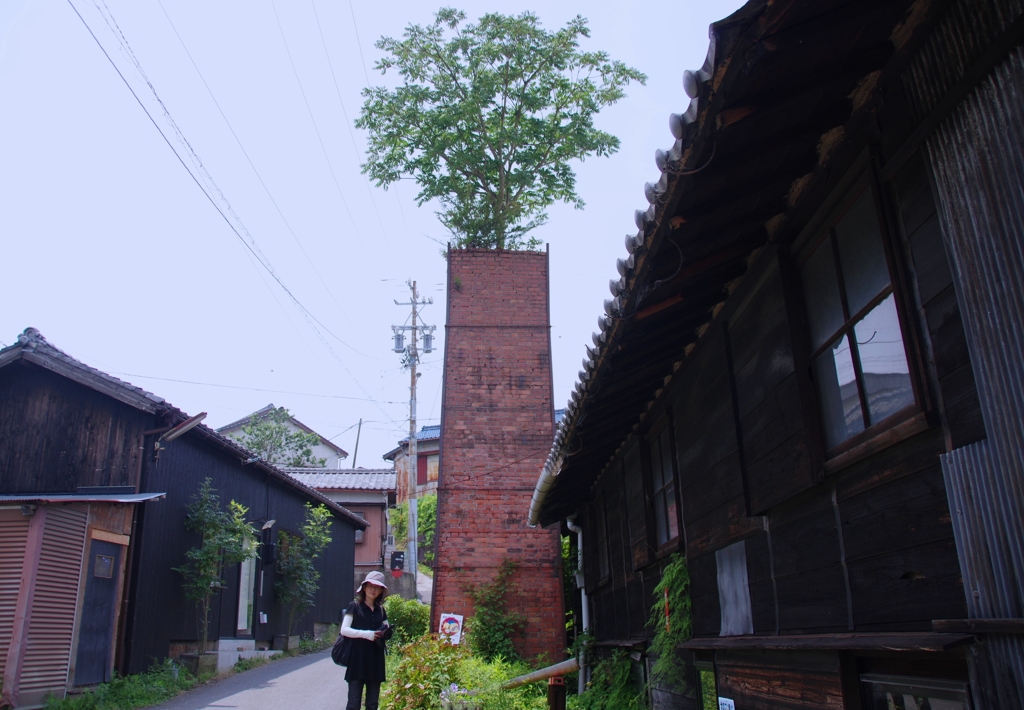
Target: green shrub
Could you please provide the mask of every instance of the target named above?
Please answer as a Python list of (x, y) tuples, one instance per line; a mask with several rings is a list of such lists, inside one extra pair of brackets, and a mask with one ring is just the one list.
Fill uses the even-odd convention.
[(162, 664), (158, 664), (145, 673), (115, 678), (108, 683), (102, 684), (88, 690), (80, 695), (67, 697), (59, 700), (51, 696), (46, 702), (45, 710), (130, 710), (156, 704), (173, 697), (197, 685), (199, 681), (186, 670), (175, 666), (171, 660), (165, 660)]
[(423, 636), (402, 647), (400, 653), (389, 655), (388, 682), (382, 685), (381, 706), (387, 710), (441, 710), (441, 692), (460, 680), (459, 671), (460, 663), (470, 654), (464, 645), (456, 646), (429, 636)]
[(478, 703), (479, 710), (545, 710), (547, 706), (547, 682), (538, 682), (507, 690), (501, 688), (501, 685), (515, 677), (526, 674), (532, 670), (528, 665), (520, 661), (507, 661), (499, 657), (487, 662), (475, 656), (471, 656), (464, 659), (458, 666), (459, 687), (474, 689), (479, 693), (472, 699)]
[(264, 657), (254, 657), (252, 658), (240, 658), (233, 667), (236, 672), (244, 672), (266, 664), (269, 660)]
[(467, 587), (467, 592), (473, 601), (475, 612), (467, 624), (467, 637), (473, 652), (486, 661), (501, 658), (514, 661), (521, 659), (513, 644), (513, 637), (521, 631), (525, 622), (524, 617), (509, 608), (510, 598), (517, 594), (513, 579), (517, 564), (506, 557), (502, 562), (497, 574), (491, 583), (478, 586)]
[(638, 686), (634, 678), (632, 664), (628, 653), (621, 649), (616, 649), (611, 656), (599, 662), (593, 669), (590, 682), (583, 694), (571, 696), (567, 700), (568, 710), (644, 710), (647, 706), (646, 688)]
[(384, 606), (388, 616), (388, 622), (395, 630), (392, 638), (389, 642), (389, 647), (396, 648), (420, 638), (428, 634), (430, 619), (430, 607), (415, 600), (406, 600), (393, 594), (385, 599)]

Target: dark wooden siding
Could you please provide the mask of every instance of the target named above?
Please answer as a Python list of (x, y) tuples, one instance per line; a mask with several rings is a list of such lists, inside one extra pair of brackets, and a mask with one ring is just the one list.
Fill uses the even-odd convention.
[(952, 448), (958, 448), (985, 438), (985, 430), (965, 333), (928, 174), (920, 154), (916, 154), (893, 179), (898, 197), (902, 235), (908, 245), (913, 264), (921, 306), (924, 312), (925, 326), (931, 341), (934, 373), (941, 392)]
[[(736, 397), (736, 408), (750, 514), (760, 514), (813, 485), (817, 477), (808, 437), (800, 383), (795, 362), (794, 345), (782, 275), (777, 259), (769, 259), (762, 266), (766, 271), (756, 291), (747, 297), (745, 305), (729, 319), (728, 334)], [(747, 279), (757, 282), (759, 274), (750, 274)]]
[(33, 364), (19, 361), (0, 369), (0, 491), (5, 493), (74, 492), (78, 486), (134, 486), (138, 472), (142, 432), (154, 426), (154, 417)]
[(760, 653), (718, 653), (716, 660), (720, 695), (734, 700), (736, 707), (746, 710), (818, 710), (844, 707), (837, 654), (788, 653), (784, 654)]
[[(185, 551), (200, 542), (198, 535), (185, 529), (186, 508), (205, 477), (210, 477), (223, 507), (232, 499), (248, 507), (248, 519), (258, 524), (275, 519), (272, 536), (275, 543), (281, 530), (297, 533), (304, 520), (304, 498), (297, 490), (271, 478), (258, 468), (242, 466), (239, 460), (189, 434), (167, 445), (156, 464), (148, 457), (142, 474), (142, 490), (167, 491), (166, 499), (145, 505), (137, 523), (129, 621), (128, 672), (139, 672), (167, 655), (171, 641), (194, 641), (198, 638), (196, 608), (185, 599), (181, 576), (172, 569), (185, 564)], [(354, 528), (350, 522), (334, 519), (331, 528), (332, 542), (317, 561), (320, 589), (315, 607), (296, 622), (294, 633), (312, 632), (314, 622), (339, 623), (341, 611), (354, 595)], [(256, 581), (263, 572), (263, 595), (256, 600), (255, 639), (269, 642), (275, 634), (287, 633), (287, 612), (274, 601), (274, 566), (258, 564)], [(235, 637), (236, 630), (239, 571), (237, 565), (224, 571), (226, 586), (214, 600), (210, 621), (210, 638), (214, 643), (219, 636)], [(268, 614), (268, 624), (259, 624), (259, 611)]]

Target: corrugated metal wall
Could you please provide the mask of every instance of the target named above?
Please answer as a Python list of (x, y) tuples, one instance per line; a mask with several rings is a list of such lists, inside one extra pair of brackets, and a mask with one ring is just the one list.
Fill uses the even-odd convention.
[(19, 688), (19, 705), (41, 702), (49, 692), (63, 698), (66, 686), (75, 620), (88, 513), (82, 509), (52, 505), (47, 512), (34, 595), (32, 599), (32, 612)]
[[(1024, 393), (1024, 185), (1024, 48), (1017, 45), (940, 125), (925, 145), (935, 182), (944, 237), (954, 271), (988, 438), (942, 457), (970, 616), (977, 618), (1024, 618)], [(923, 116), (1024, 11), (1020, 0), (997, 1), (956, 3), (908, 74), (908, 88)], [(978, 708), (1024, 707), (1024, 640), (1020, 636), (988, 635), (972, 648), (972, 687)]]
[[(1019, 47), (939, 129), (927, 144), (941, 201), (943, 225), (957, 275), (986, 428), (1000, 470), (995, 469), (987, 482), (995, 486), (992, 513), (1019, 530), (1024, 514), (1024, 290), (1024, 130), (1024, 47)], [(1011, 586), (1006, 596), (986, 602), (990, 611), (1009, 616), (1024, 616), (1024, 551), (1019, 540), (1006, 546), (994, 564), (1003, 564)]]
[(21, 513), (19, 509), (0, 510), (0, 566), (0, 675), (6, 665), (7, 655), (11, 640), (16, 606), (22, 574), (23, 561), (29, 525), (29, 518)]

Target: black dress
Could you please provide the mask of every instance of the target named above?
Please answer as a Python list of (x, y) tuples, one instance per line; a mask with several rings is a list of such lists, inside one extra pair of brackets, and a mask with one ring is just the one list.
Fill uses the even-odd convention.
[[(370, 682), (385, 682), (385, 647), (384, 640), (393, 633), (390, 628), (383, 639), (375, 641), (353, 638), (352, 656), (345, 675), (345, 681), (359, 680)], [(353, 619), (351, 628), (359, 630), (379, 630), (388, 617), (382, 605), (376, 604), (374, 609), (370, 610), (365, 603), (354, 601), (345, 609), (345, 615), (352, 615)]]

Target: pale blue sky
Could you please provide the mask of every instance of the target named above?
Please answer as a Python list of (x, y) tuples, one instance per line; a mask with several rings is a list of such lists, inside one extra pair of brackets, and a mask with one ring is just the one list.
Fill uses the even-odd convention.
[[(273, 401), (351, 452), (360, 416), (364, 424), (358, 463), (372, 468), (407, 430), (408, 377), (391, 351), (391, 325), (404, 322), (409, 312), (392, 301), (407, 300), (406, 279), (413, 278), (434, 302), (423, 318), (438, 326), (438, 351), (425, 357), (419, 395), (420, 423), (437, 423), (441, 405), (445, 261), (438, 255), (446, 236), (429, 207), (417, 208), (412, 184), (385, 192), (367, 185), (359, 171), (364, 135), (347, 127), (341, 107), (354, 120), (366, 81), (360, 47), (372, 82), (384, 81), (372, 68), (380, 35), (399, 36), (407, 23), (428, 23), (437, 6), (420, 2), (316, 1), (315, 7), (339, 83), (335, 90), (310, 0), (274, 0), (309, 106), (307, 111), (270, 2), (163, 0), (164, 7), (301, 245), (301, 251), (228, 129), (156, 0), (104, 1), (177, 124), (285, 284), (342, 343), (325, 334), (326, 346), (276, 284), (251, 262), (238, 240), (182, 167), (96, 45), (66, 0), (1, 0), (0, 5), (0, 131), (6, 139), (0, 183), (0, 227), (5, 298), (0, 306), (0, 342), (10, 345), (27, 325), (37, 327), (52, 343), (90, 364), (156, 393), (189, 413), (209, 411), (209, 425), (225, 424)], [(555, 406), (566, 403), (623, 249), (624, 234), (634, 233), (633, 210), (646, 207), (642, 185), (658, 177), (653, 151), (671, 146), (668, 113), (686, 109), (681, 72), (700, 67), (708, 49), (708, 24), (734, 12), (740, 0), (545, 4), (538, 6), (506, 1), (460, 3), (472, 19), (491, 10), (510, 14), (533, 8), (550, 29), (580, 13), (589, 19), (592, 36), (584, 48), (601, 49), (648, 74), (648, 85), (629, 87), (627, 98), (601, 114), (597, 123), (623, 141), (619, 154), (576, 166), (585, 211), (557, 205), (536, 236), (550, 244)], [(157, 104), (92, 0), (73, 2), (168, 135)], [(321, 148), (308, 111), (312, 111), (328, 157)]]

